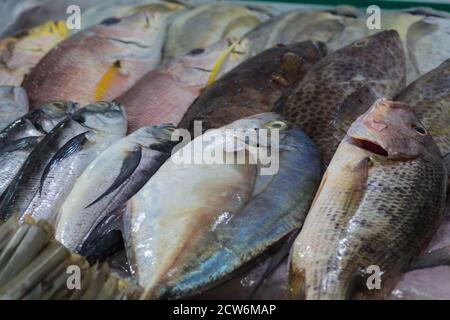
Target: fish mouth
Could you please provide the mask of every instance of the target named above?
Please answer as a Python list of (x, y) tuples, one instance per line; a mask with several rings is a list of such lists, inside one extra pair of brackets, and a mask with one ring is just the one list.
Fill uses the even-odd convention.
[(374, 142), (364, 139), (359, 138), (349, 137), (349, 143), (359, 148), (380, 156), (387, 157), (389, 156), (388, 151), (378, 144)]

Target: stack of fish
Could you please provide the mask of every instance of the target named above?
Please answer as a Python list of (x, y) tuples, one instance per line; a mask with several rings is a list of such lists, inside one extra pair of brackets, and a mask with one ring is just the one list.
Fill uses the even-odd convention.
[[(444, 219), (450, 157), (450, 17), (446, 13), (424, 9), (385, 12), (380, 30), (368, 30), (364, 12), (349, 6), (313, 10), (303, 6), (287, 11), (282, 6), (205, 1), (125, 0), (82, 0), (82, 30), (70, 30), (64, 21), (65, 1), (54, 7), (46, 0), (23, 0), (11, 6), (11, 18), (1, 23), (0, 56), (0, 222), (0, 299), (154, 299), (195, 297), (343, 299), (401, 297), (405, 286), (401, 279), (405, 271), (422, 268), (432, 273), (435, 266), (448, 263), (448, 237), (439, 237), (431, 242), (437, 251), (421, 255)], [(67, 269), (73, 265), (82, 271), (81, 290), (69, 289)], [(369, 290), (366, 283), (372, 265), (380, 269), (381, 290)], [(111, 274), (105, 260), (125, 272), (131, 283)], [(205, 152), (213, 151), (214, 159), (234, 159), (225, 163), (210, 162)]]

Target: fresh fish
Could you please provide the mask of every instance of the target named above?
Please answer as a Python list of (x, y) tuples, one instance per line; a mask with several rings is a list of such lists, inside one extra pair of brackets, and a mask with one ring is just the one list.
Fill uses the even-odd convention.
[(409, 66), (408, 71), (409, 79), (408, 83), (437, 67), (450, 57), (450, 18), (443, 18), (428, 16), (416, 22), (409, 27), (406, 38), (406, 44), (408, 55)]
[(55, 215), (65, 197), (82, 171), (97, 154), (125, 134), (126, 130), (126, 121), (122, 107), (114, 103), (98, 102), (98, 103), (86, 106), (57, 124), (39, 143), (33, 150), (1, 197), (0, 208), (3, 220), (17, 213), (22, 220), (25, 214), (30, 214), (36, 221), (44, 218), (54, 223)]
[(410, 105), (413, 110), (420, 120), (425, 126), (430, 133), (440, 149), (442, 154), (446, 155), (450, 153), (450, 62), (449, 58), (437, 68), (424, 75), (412, 83), (397, 95), (396, 100), (402, 101)]
[(250, 31), (245, 35), (243, 41), (250, 41), (250, 55), (254, 55), (279, 44), (286, 45), (309, 40), (313, 41), (328, 42), (332, 36), (341, 32), (345, 26), (356, 18), (346, 15), (342, 15), (337, 12), (332, 12), (320, 10), (309, 11), (301, 10), (294, 10), (284, 14), (273, 18)]
[[(156, 173), (136, 195), (128, 201), (127, 211), (124, 217), (124, 233), (129, 260), (139, 284), (147, 289), (142, 298), (183, 297), (199, 293), (229, 278), (234, 271), (283, 239), (288, 234), (300, 227), (318, 184), (321, 172), (318, 153), (308, 137), (298, 129), (290, 127), (278, 114), (264, 113), (251, 117), (242, 119), (222, 128), (209, 131), (177, 151)], [(192, 151), (194, 160), (203, 155), (202, 150), (212, 150), (223, 153), (224, 157), (235, 156), (235, 150), (243, 150), (238, 134), (238, 147), (233, 147), (227, 143), (224, 149), (222, 144), (234, 135), (218, 138), (229, 129), (246, 129), (250, 132), (269, 130), (271, 136), (279, 132), (279, 170), (272, 175), (259, 175), (257, 171), (263, 167), (251, 159), (252, 155), (237, 164), (189, 164), (176, 162), (177, 155)], [(275, 145), (260, 139), (258, 148), (253, 141), (248, 144), (260, 150), (264, 145), (275, 154)]]
[(186, 5), (180, 1), (150, 0), (133, 0), (129, 1), (117, 0), (104, 1), (87, 9), (83, 13), (83, 28), (86, 28), (95, 25), (108, 18), (113, 17), (123, 17), (146, 9), (152, 12), (160, 12), (164, 14), (169, 15), (186, 7)]
[(25, 77), (52, 48), (61, 41), (68, 37), (69, 31), (64, 21), (50, 21), (29, 30), (0, 40), (0, 85), (17, 86), (21, 85)]
[(209, 86), (189, 108), (180, 123), (180, 127), (187, 128), (193, 131), (193, 121), (202, 121), (203, 129), (217, 128), (242, 118), (260, 113), (272, 111), (277, 100), (299, 82), (310, 68), (327, 53), (323, 43), (315, 43), (311, 41), (307, 41), (287, 46), (279, 46), (265, 51), (242, 63)]
[[(243, 54), (234, 47), (227, 38), (205, 48), (197, 48), (182, 56), (164, 64), (147, 74), (125, 93), (115, 100), (126, 107), (129, 120), (129, 133), (144, 126), (163, 123), (169, 123), (178, 124), (188, 108), (210, 81), (231, 69), (246, 59), (247, 55)], [(228, 53), (227, 62), (222, 62), (221, 57)]]
[(424, 247), (437, 229), (444, 210), (446, 191), (447, 173), (438, 148), (426, 130), (406, 104), (378, 99), (369, 110), (354, 122), (340, 145), (325, 174), (302, 229), (292, 248), (289, 293), (294, 296), (303, 293), (307, 299), (349, 299), (355, 291), (361, 290), (361, 294), (367, 294), (366, 279), (374, 272), (369, 272), (368, 266), (379, 266), (381, 273), (381, 289), (371, 291), (378, 295), (389, 294), (402, 272)]
[(117, 210), (142, 187), (170, 155), (171, 150), (174, 145), (170, 138), (175, 127), (169, 125), (157, 125), (140, 129), (120, 140), (107, 149), (90, 164), (79, 178), (60, 210), (56, 226), (56, 239), (73, 251), (79, 251), (90, 234), (100, 222)]
[(143, 11), (121, 19), (117, 18), (107, 19), (100, 24), (79, 32), (61, 43), (50, 51), (38, 64), (24, 81), (23, 86), (29, 95), (31, 107), (36, 107), (46, 101), (63, 100), (70, 100), (85, 104), (101, 100), (110, 100), (122, 94), (146, 73), (155, 67), (159, 63), (165, 27), (165, 19), (162, 14)]
[(196, 48), (203, 48), (225, 38), (234, 37), (238, 38), (264, 21), (270, 18), (270, 14), (261, 10), (253, 10), (249, 7), (235, 4), (217, 3), (202, 4), (193, 9), (182, 11), (173, 16), (172, 20), (167, 32), (167, 39), (164, 48), (164, 60), (166, 61), (182, 55)]
[(12, 123), (0, 133), (0, 195), (4, 192), (32, 151), (42, 139), (44, 135), (48, 133), (58, 123), (62, 120), (69, 114), (75, 111), (77, 105), (71, 102), (55, 102), (44, 105), (40, 108), (18, 119)]
[[(358, 106), (362, 109), (360, 115), (378, 96), (385, 96), (390, 99), (405, 86), (405, 60), (404, 53), (398, 32), (392, 31), (384, 31), (357, 41), (348, 46), (330, 54), (313, 66), (305, 76), (285, 99), (279, 103), (277, 110), (290, 121), (294, 122), (311, 137), (321, 152), (325, 165), (329, 162), (344, 134), (348, 127), (338, 131), (333, 123), (338, 113), (345, 113), (352, 110)], [(349, 119), (351, 123), (355, 119)]]
[(0, 131), (7, 127), (11, 123), (17, 119), (28, 113), (28, 98), (26, 93), (24, 89), (20, 87), (8, 86), (0, 86)]

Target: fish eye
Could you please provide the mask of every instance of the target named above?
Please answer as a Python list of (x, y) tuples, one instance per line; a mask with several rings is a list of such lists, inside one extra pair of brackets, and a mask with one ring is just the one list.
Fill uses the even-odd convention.
[(427, 133), (426, 129), (425, 129), (422, 127), (418, 126), (414, 124), (412, 124), (412, 128), (421, 135), (426, 135)]
[(107, 25), (105, 26), (112, 25), (119, 23), (121, 20), (120, 18), (114, 17), (109, 17), (111, 18), (107, 18), (100, 23), (102, 25)]
[(197, 55), (202, 53), (206, 50), (203, 48), (196, 48), (192, 50), (188, 53), (191, 55)]
[(275, 120), (266, 124), (266, 127), (271, 129), (275, 129), (284, 130), (288, 128), (288, 124), (285, 122), (279, 120)]

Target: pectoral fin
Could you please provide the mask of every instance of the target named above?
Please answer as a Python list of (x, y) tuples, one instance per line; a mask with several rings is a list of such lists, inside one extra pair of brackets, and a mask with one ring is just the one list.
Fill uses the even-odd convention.
[(450, 265), (450, 245), (439, 249), (434, 250), (426, 254), (419, 257), (408, 267), (407, 271), (426, 268), (431, 267), (442, 265)]
[(0, 154), (7, 152), (12, 152), (20, 150), (31, 149), (35, 147), (39, 142), (42, 138), (39, 136), (34, 136), (30, 137), (27, 137), (15, 140), (7, 144), (0, 148)]
[(66, 159), (80, 151), (88, 140), (86, 137), (87, 131), (74, 137), (67, 142), (63, 147), (58, 150), (49, 162), (45, 168), (43, 172), (41, 177), (40, 184), (39, 193), (41, 193), (45, 180), (52, 168), (65, 159)]
[(120, 171), (114, 182), (112, 184), (104, 193), (91, 203), (85, 207), (86, 209), (93, 205), (109, 194), (115, 190), (131, 176), (138, 166), (141, 160), (142, 154), (142, 150), (140, 146), (138, 149), (133, 151), (130, 151), (124, 160)]

